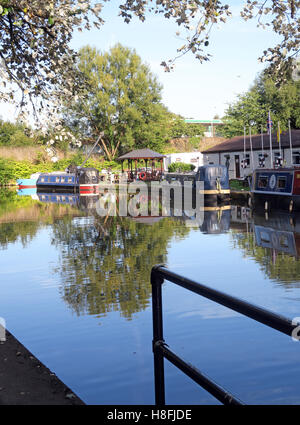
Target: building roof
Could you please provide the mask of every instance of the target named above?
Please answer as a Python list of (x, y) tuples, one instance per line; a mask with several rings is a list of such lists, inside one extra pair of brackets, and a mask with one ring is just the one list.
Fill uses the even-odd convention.
[[(233, 138), (228, 139), (221, 143), (201, 152), (205, 154), (212, 153), (227, 152), (244, 151), (244, 136), (238, 136)], [(262, 135), (252, 135), (252, 150), (262, 150), (262, 136), (263, 138), (263, 146), (264, 150), (270, 150), (270, 136), (266, 133)], [(280, 142), (282, 148), (290, 148), (290, 141), (289, 132), (287, 131), (280, 134)], [(292, 147), (300, 147), (300, 130), (291, 130)], [(279, 144), (277, 138), (277, 132), (272, 135), (272, 149), (279, 149)], [(246, 151), (250, 151), (250, 137), (248, 134), (245, 138)]]
[(118, 160), (137, 159), (161, 159), (165, 157), (165, 155), (161, 154), (150, 149), (149, 149), (145, 148), (147, 149), (142, 149), (134, 150), (119, 157)]

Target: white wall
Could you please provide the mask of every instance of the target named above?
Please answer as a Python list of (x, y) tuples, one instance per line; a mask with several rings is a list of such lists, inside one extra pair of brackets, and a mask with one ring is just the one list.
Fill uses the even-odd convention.
[(166, 158), (164, 158), (164, 167), (165, 171), (167, 171), (170, 164), (174, 162), (180, 162), (195, 165), (196, 169), (200, 166), (203, 165), (203, 154), (200, 152), (184, 152), (182, 153), (178, 153), (166, 154)]
[[(254, 169), (259, 167), (259, 154), (261, 154), (261, 150), (256, 150), (252, 152), (247, 151), (246, 154), (250, 155), (250, 164), (247, 168), (243, 169), (241, 166), (241, 162), (244, 156), (243, 152), (239, 151), (233, 152), (211, 153), (207, 154), (203, 153), (203, 160), (205, 165), (210, 163), (226, 165), (226, 156), (229, 155), (230, 156), (229, 169), (229, 179), (237, 178), (236, 171), (235, 160), (235, 156), (239, 156), (240, 170), (240, 178), (243, 178), (251, 174)], [(289, 148), (284, 148), (286, 149), (282, 149), (282, 154), (284, 161), (283, 166), (291, 166), (291, 152)], [(265, 149), (264, 151), (268, 156), (265, 160), (265, 168), (271, 168), (270, 151)], [(272, 152), (274, 162), (275, 153), (279, 153), (279, 149), (274, 149)], [(294, 148), (292, 153), (300, 152), (300, 149)]]

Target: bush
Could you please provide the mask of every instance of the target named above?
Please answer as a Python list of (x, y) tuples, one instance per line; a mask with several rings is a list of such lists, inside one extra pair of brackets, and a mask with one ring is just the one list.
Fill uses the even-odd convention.
[(184, 172), (193, 171), (195, 168), (195, 166), (191, 164), (188, 164), (180, 162), (174, 162), (168, 166), (168, 172)]
[(14, 173), (11, 161), (7, 161), (0, 158), (0, 185), (7, 185), (10, 181), (14, 179)]

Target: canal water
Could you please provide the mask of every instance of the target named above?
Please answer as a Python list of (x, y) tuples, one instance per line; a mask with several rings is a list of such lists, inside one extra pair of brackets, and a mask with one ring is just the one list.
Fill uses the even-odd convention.
[[(248, 208), (236, 205), (205, 209), (204, 222), (198, 226), (191, 226), (181, 217), (99, 217), (89, 205), (90, 201), (67, 196), (39, 199), (35, 196), (18, 196), (13, 192), (1, 191), (0, 196), (0, 316), (5, 319), (7, 327), (23, 344), (88, 404), (154, 404), (154, 393), (150, 270), (154, 264), (163, 263), (172, 270), (204, 284), (291, 318), (300, 317), (300, 216), (284, 214), (255, 214)], [(165, 340), (174, 351), (248, 404), (300, 404), (299, 388), (300, 368), (300, 345), (289, 337), (168, 282), (164, 282), (163, 290)], [(166, 404), (219, 404), (216, 400), (199, 387), (165, 360)]]

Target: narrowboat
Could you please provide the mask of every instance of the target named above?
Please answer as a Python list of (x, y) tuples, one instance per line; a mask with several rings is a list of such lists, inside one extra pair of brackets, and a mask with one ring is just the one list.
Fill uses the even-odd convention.
[(204, 195), (204, 200), (216, 202), (221, 201), (226, 201), (230, 199), (230, 190), (228, 168), (224, 165), (207, 164), (209, 165), (200, 166), (197, 171), (194, 182), (194, 187), (196, 187), (196, 181), (203, 181), (204, 186), (200, 193)]
[(36, 188), (36, 184), (40, 173), (35, 173), (30, 176), (30, 178), (23, 178), (17, 179), (17, 183), (19, 187), (19, 190), (25, 189), (29, 189)]
[(99, 189), (99, 185), (100, 179), (98, 170), (94, 168), (83, 168), (71, 167), (64, 172), (41, 173), (36, 183), (38, 191), (69, 191), (77, 192), (81, 194), (91, 194), (98, 193)]
[(274, 208), (292, 211), (295, 210), (300, 210), (300, 167), (286, 167), (288, 168), (266, 169), (256, 169), (253, 174), (252, 180), (251, 191), (254, 207), (258, 208), (262, 206), (266, 209)]
[(209, 165), (200, 166), (196, 172), (190, 173), (166, 173), (165, 178), (170, 184), (173, 181), (179, 181), (183, 184), (187, 181), (192, 181), (192, 188), (195, 190), (197, 187), (197, 181), (203, 181), (203, 187), (200, 191), (200, 194), (204, 195), (204, 202), (214, 203), (217, 202), (224, 202), (230, 199), (230, 193), (229, 176), (227, 167), (224, 165), (207, 164)]

